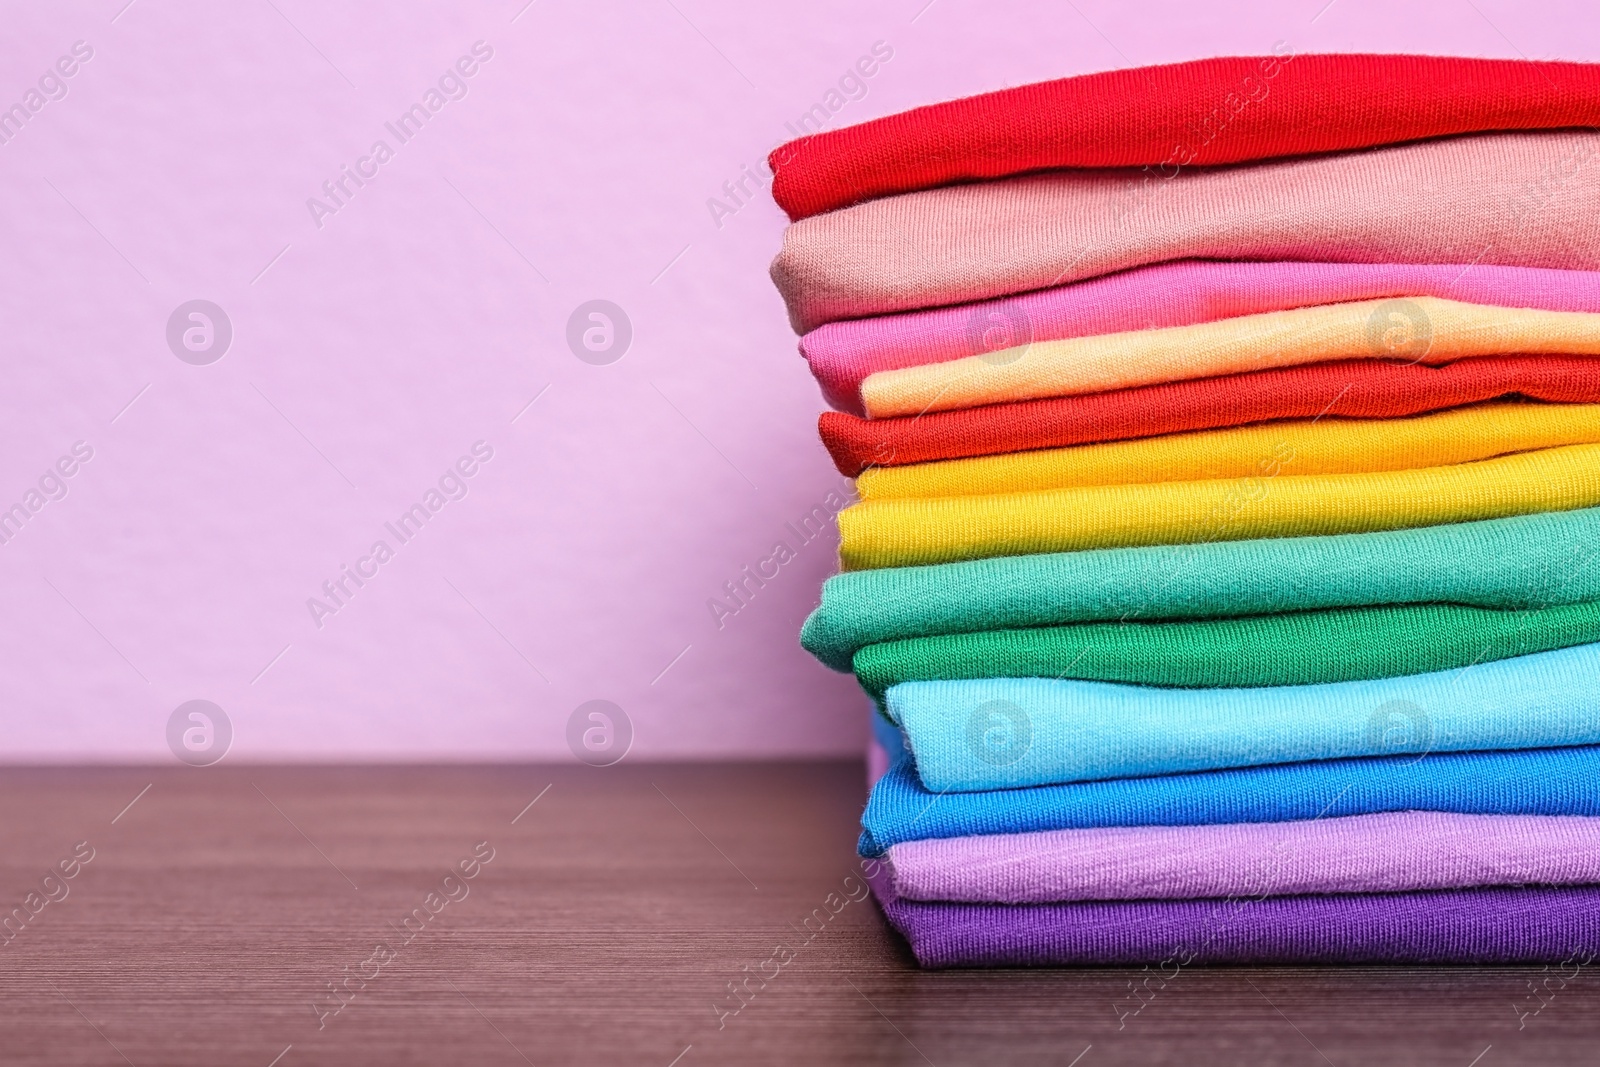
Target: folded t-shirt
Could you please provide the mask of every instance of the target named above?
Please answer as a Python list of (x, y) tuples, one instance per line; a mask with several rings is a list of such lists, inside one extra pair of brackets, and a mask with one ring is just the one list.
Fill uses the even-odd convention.
[(797, 333), (839, 319), (955, 304), (1042, 289), (1144, 265), (1183, 259), (1297, 260), (1322, 262), (1471, 263), (1578, 270), (1600, 269), (1600, 169), (1593, 166), (1600, 132), (1482, 134), (1341, 154), (1178, 173), (1170, 180), (1121, 171), (1063, 171), (908, 193), (801, 220), (789, 226), (771, 270)]
[(869, 470), (857, 477), (856, 492), (862, 500), (1040, 491), (1069, 487), (1269, 476), (1290, 468), (1297, 474), (1341, 474), (1411, 469), (1465, 463), (1521, 451), (1600, 442), (1600, 405), (1509, 403), (1477, 405), (1413, 417), (1378, 420), (1307, 419), (1228, 429), (1207, 430), (1134, 440)]
[(1470, 264), (1179, 261), (1146, 267), (1045, 290), (966, 305), (835, 322), (818, 327), (800, 339), (800, 348), (830, 405), (861, 415), (860, 383), (871, 373), (940, 362), (1057, 339), (1186, 325), (1260, 313), (1326, 304), (1402, 297), (1433, 296), (1474, 304), (1573, 311), (1600, 312), (1600, 273)]
[(1600, 355), (1600, 313), (1480, 306), (1428, 296), (1389, 301), (1361, 301), (1263, 313), (1185, 326), (1039, 342), (982, 355), (872, 374), (862, 385), (863, 402), (872, 417), (903, 416), (1053, 396), (1072, 395), (1351, 358), (1399, 359), (1405, 362), (1442, 363), (1462, 358), (1509, 354)]
[(900, 724), (922, 781), (933, 790), (974, 791), (1409, 752), (1460, 752), (1600, 744), (1600, 698), (1593, 681), (1600, 676), (1600, 645), (1591, 644), (1419, 675), (1298, 686), (1222, 689), (1177, 689), (1072, 680), (1015, 678), (903, 683), (888, 689), (884, 702), (890, 719)]
[(850, 570), (942, 563), (999, 556), (1088, 549), (1368, 532), (1590, 507), (1600, 504), (1600, 445), (1587, 444), (1552, 448), (1457, 465), (1359, 474), (1297, 475), (1291, 462), (1253, 478), (1097, 486), (992, 495), (867, 500), (838, 513), (841, 565)]
[(1600, 884), (1600, 818), (1567, 816), (1489, 815), (1410, 811), (1291, 821), (1179, 827), (1112, 827), (929, 839), (898, 844), (889, 849), (887, 863), (896, 895), (913, 900), (1020, 904), (1096, 900), (1179, 899), (1385, 892), (1529, 884), (1560, 885)]
[(1224, 689), (1308, 685), (1428, 673), (1600, 641), (1600, 601), (1533, 608), (1503, 609), (1444, 604), (1368, 606), (1194, 621), (1098, 622), (920, 637), (867, 645), (854, 654), (853, 669), (867, 693), (880, 702), (887, 691), (901, 684), (993, 678), (1075, 679), (1143, 686)]
[(1600, 746), (1338, 759), (978, 792), (934, 792), (919, 780), (910, 757), (891, 735), (885, 738), (895, 757), (891, 768), (873, 787), (864, 810), (858, 852), (877, 857), (896, 844), (915, 840), (1091, 827), (1140, 826), (1196, 826), (1223, 823), (1273, 822), (1412, 810), (1504, 815), (1518, 814), (1600, 816)]
[(884, 568), (834, 575), (823, 584), (821, 603), (803, 625), (800, 644), (833, 669), (850, 671), (855, 652), (868, 645), (917, 637), (1053, 626), (1074, 622), (1222, 618), (1318, 609), (1439, 602), (1507, 610), (1600, 600), (1600, 509), (1590, 508), (1373, 533), (1151, 546), (1003, 557), (929, 566)]
[[(1380, 963), (1433, 964), (1542, 963), (1580, 968), (1600, 954), (1600, 887), (1482, 888), (1404, 893), (1018, 905), (920, 902), (897, 899), (882, 873), (871, 882), (889, 921), (906, 939), (923, 967), (1149, 965), (1157, 974), (1140, 985), (1145, 993), (1157, 992), (1185, 966), (1217, 964)], [(1133, 996), (1113, 1009), (1132, 1013), (1145, 998)]]
[(944, 102), (789, 142), (770, 153), (774, 198), (794, 220), (870, 198), (954, 182), (1060, 167), (1153, 166), (1164, 177), (1187, 165), (1229, 163), (1275, 156), (1327, 152), (1475, 131), (1600, 125), (1600, 76), (1592, 65), (1458, 57), (1370, 54), (1282, 54), (1255, 57), (1223, 57), (1086, 74)]
[(868, 470), (935, 461), (1122, 440), (1295, 418), (1388, 419), (1512, 396), (1547, 402), (1600, 403), (1600, 359), (1575, 356), (1503, 356), (1470, 358), (1435, 366), (1368, 360), (1346, 360), (1138, 387), (1101, 393), (1014, 402), (912, 416), (870, 419), (829, 411), (819, 417), (819, 433), (841, 474), (852, 477)]

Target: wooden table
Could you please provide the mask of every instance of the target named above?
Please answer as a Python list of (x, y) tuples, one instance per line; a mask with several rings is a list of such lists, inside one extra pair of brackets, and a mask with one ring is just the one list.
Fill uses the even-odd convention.
[[(855, 825), (864, 791), (859, 764), (788, 764), (579, 766), (88, 768), (0, 771), (0, 905), (19, 932), (0, 948), (0, 1060), (7, 1064), (452, 1065), (886, 1063), (953, 1065), (1437, 1064), (1458, 1067), (1595, 1062), (1600, 1025), (1600, 978), (1552, 979), (1537, 1016), (1529, 984), (1552, 976), (1536, 969), (1191, 969), (1118, 1025), (1137, 973), (1127, 969), (1036, 972), (918, 972), (871, 902), (852, 901)], [(777, 977), (750, 980), (743, 1008), (728, 985), (764, 971)]]

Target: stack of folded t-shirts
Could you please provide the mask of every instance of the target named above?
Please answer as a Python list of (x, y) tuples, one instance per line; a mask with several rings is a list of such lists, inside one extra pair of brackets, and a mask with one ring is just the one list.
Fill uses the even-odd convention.
[(1263, 961), (1553, 961), (1600, 952), (1600, 137), (1599, 66), (1374, 55), (1307, 55), (1213, 60), (1067, 79), (939, 105), (800, 140), (774, 153), (774, 195), (794, 219), (772, 271), (828, 401), (821, 435), (861, 499), (840, 515), (842, 574), (830, 579), (801, 639), (828, 665), (855, 673), (876, 704), (893, 762), (869, 797), (860, 851), (881, 861), (875, 887), (888, 916), (926, 966)]

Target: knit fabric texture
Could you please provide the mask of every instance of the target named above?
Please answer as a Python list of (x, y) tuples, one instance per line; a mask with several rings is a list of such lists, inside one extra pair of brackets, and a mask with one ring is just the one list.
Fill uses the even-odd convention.
[(1344, 608), (1198, 621), (1100, 622), (919, 637), (868, 645), (855, 653), (853, 667), (862, 686), (876, 700), (901, 683), (1002, 678), (1076, 679), (1161, 687), (1218, 688), (1307, 685), (1460, 669), (1485, 662), (1600, 641), (1600, 602), (1590, 602), (1520, 610), (1437, 604)]
[(1367, 263), (1181, 261), (1141, 268), (1050, 289), (967, 305), (828, 323), (802, 336), (799, 347), (831, 406), (862, 415), (859, 385), (871, 373), (967, 357), (1049, 340), (1192, 324), (1266, 312), (1333, 303), (1402, 297), (1431, 296), (1478, 304), (1574, 311), (1600, 312), (1600, 273), (1466, 264), (1435, 265)]
[(921, 567), (887, 568), (834, 575), (824, 583), (820, 605), (801, 628), (801, 645), (831, 668), (850, 671), (855, 653), (867, 645), (910, 638), (1051, 626), (1074, 622), (1220, 618), (1331, 608), (1439, 602), (1509, 610), (1600, 600), (1600, 509), (1576, 510), (1375, 533), (1145, 547), (1007, 557)]
[(1195, 168), (1165, 180), (1148, 173), (1063, 171), (904, 194), (806, 219), (789, 226), (771, 270), (797, 333), (835, 320), (968, 302), (1041, 289), (1144, 265), (1182, 259), (1296, 260), (1334, 262), (1467, 263), (1588, 270), (1600, 268), (1600, 167), (1593, 166), (1600, 132), (1568, 132), (1477, 135), (1335, 155), (1207, 170)]
[(1182, 167), (1340, 150), (1475, 131), (1600, 125), (1600, 75), (1592, 65), (1404, 55), (1282, 55), (1227, 57), (1091, 74), (1019, 87), (934, 105), (789, 142), (770, 153), (774, 198), (793, 220), (868, 199), (937, 185), (1049, 168), (1151, 166), (1164, 178)]
[(1600, 355), (1600, 314), (1498, 307), (1421, 297), (1398, 301), (1363, 301), (1264, 313), (1187, 326), (1041, 342), (985, 355), (873, 374), (862, 385), (863, 404), (871, 417), (901, 416), (1037, 398), (1087, 393), (1350, 358), (1392, 358), (1410, 362), (1441, 363), (1464, 357), (1510, 354)]
[(1347, 360), (1132, 388), (1102, 393), (1000, 404), (908, 417), (869, 419), (833, 412), (821, 414), (819, 432), (840, 473), (853, 477), (874, 468), (1121, 440), (1295, 418), (1386, 419), (1514, 396), (1547, 402), (1600, 403), (1600, 359), (1565, 356), (1476, 357), (1438, 366), (1370, 360)]
[(1472, 814), (1600, 816), (1600, 747), (1567, 747), (1511, 751), (1415, 754), (1262, 765), (1236, 769), (977, 792), (935, 792), (919, 780), (910, 756), (901, 750), (890, 770), (873, 787), (863, 814), (859, 853), (873, 857), (905, 841), (1078, 828), (1129, 826), (1197, 826), (1224, 823), (1266, 823), (1413, 810), (1447, 811)]
[(1185, 966), (1214, 964), (1379, 963), (1434, 964), (1544, 963), (1582, 966), (1600, 955), (1600, 887), (1461, 889), (1388, 894), (1337, 894), (1316, 896), (1020, 905), (915, 902), (894, 898), (881, 876), (872, 885), (891, 924), (906, 938), (922, 967), (1149, 965), (1160, 975), (1155, 990)]
[(1574, 445), (1449, 466), (1361, 474), (1301, 475), (1286, 473), (1255, 478), (1086, 487), (982, 496), (866, 500), (839, 513), (841, 564), (847, 569), (907, 566), (1000, 556), (1085, 549), (1378, 531), (1600, 505), (1600, 445)]
[(1014, 678), (902, 683), (885, 695), (889, 716), (901, 725), (922, 781), (932, 790), (973, 791), (1359, 756), (1568, 746), (1600, 743), (1600, 703), (1592, 683), (1600, 673), (1600, 645), (1591, 644), (1421, 675), (1307, 685), (1243, 689), (1169, 689), (1074, 680)]
[(1496, 403), (1407, 418), (1358, 420), (1319, 418), (977, 458), (866, 471), (857, 479), (856, 490), (861, 500), (1023, 492), (1085, 486), (1272, 476), (1287, 470), (1303, 475), (1372, 472), (1443, 466), (1550, 447), (1600, 442), (1600, 406)]
[(1194, 827), (1125, 827), (1062, 830), (921, 840), (891, 847), (888, 862), (896, 895), (909, 899), (1023, 904), (1092, 900), (1179, 899), (1405, 891), (1521, 884), (1567, 885), (1600, 883), (1600, 819), (1564, 816), (1507, 816), (1414, 811), (1270, 823), (1224, 824)]

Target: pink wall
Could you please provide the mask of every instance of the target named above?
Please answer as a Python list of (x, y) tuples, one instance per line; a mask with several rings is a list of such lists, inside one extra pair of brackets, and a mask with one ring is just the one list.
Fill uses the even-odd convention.
[[(783, 221), (764, 193), (742, 207), (723, 193), (877, 41), (894, 53), (835, 118), (842, 124), (957, 95), (1078, 72), (1272, 47), (1600, 59), (1600, 25), (1586, 3), (1336, 1), (1307, 3), (1078, 0), (1077, 5), (963, 0), (773, 4), (697, 0), (363, 3), (106, 0), (11, 14), (0, 42), (0, 105), (17, 102), (81, 40), (93, 52), (0, 150), (4, 388), (0, 390), (0, 507), (54, 494), (0, 550), (0, 691), (5, 759), (167, 759), (167, 718), (181, 702), (204, 698), (225, 709), (235, 732), (232, 758), (568, 757), (568, 715), (588, 699), (611, 699), (633, 720), (633, 758), (858, 753), (866, 735), (854, 684), (809, 661), (794, 636), (835, 556), (831, 534), (810, 544), (719, 630), (706, 603), (839, 485), (813, 433), (819, 403), (765, 272)], [(569, 314), (592, 298), (616, 302), (633, 324), (628, 352), (609, 366), (580, 361), (566, 341)], [(166, 341), (169, 315), (195, 298), (219, 304), (233, 325), (231, 347), (209, 366), (181, 361)], [(493, 450), (417, 536), (405, 544), (385, 529), (481, 440)], [(480, 41), (491, 51), (409, 142), (385, 129)], [(355, 565), (378, 571), (335, 613), (314, 620), (306, 600)], [(332, 214), (306, 206), (344, 166), (377, 171)], [(81, 440), (94, 454), (60, 482), (45, 473)], [(358, 563), (381, 538), (394, 557)], [(393, 157), (361, 163), (381, 138)]]

